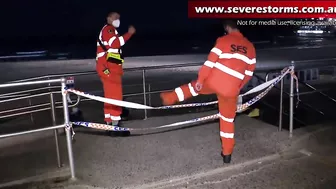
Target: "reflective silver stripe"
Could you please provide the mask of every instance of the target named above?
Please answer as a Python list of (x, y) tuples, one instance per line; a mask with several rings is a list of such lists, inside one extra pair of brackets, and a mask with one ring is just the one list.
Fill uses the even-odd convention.
[(99, 39), (102, 41), (103, 41), (102, 36), (102, 32), (107, 25), (105, 25), (101, 30), (99, 35)]
[(194, 97), (199, 95), (198, 94), (198, 92), (197, 94), (191, 84), (190, 82), (188, 85), (190, 91), (193, 97), (194, 95)]
[(224, 72), (237, 78), (243, 80), (245, 76), (246, 75), (241, 74), (241, 73), (234, 70), (221, 64), (217, 62), (214, 67), (215, 67), (222, 71), (223, 72)]
[(110, 47), (116, 38), (115, 36), (114, 36), (110, 38), (108, 42), (108, 43)]
[(122, 120), (121, 119), (121, 117), (119, 116), (110, 116), (111, 120), (116, 121)]
[(104, 114), (105, 118), (110, 118), (112, 116), (109, 114)]
[(245, 75), (252, 76), (253, 76), (253, 72), (248, 70), (245, 70)]
[(234, 120), (234, 118), (227, 118), (220, 114), (219, 113), (219, 117), (223, 120), (227, 122), (228, 122), (232, 123)]
[(241, 60), (248, 64), (254, 64), (256, 63), (256, 59), (255, 58), (251, 59), (246, 56), (242, 55), (243, 54), (233, 53), (234, 54), (228, 53), (224, 53), (220, 55), (219, 58), (222, 59), (231, 59), (233, 58)]
[(184, 100), (184, 96), (183, 91), (180, 87), (175, 89), (175, 93), (176, 93), (180, 102), (182, 102)]
[[(108, 45), (108, 42), (104, 41), (103, 42), (102, 41), (103, 45)], [(100, 46), (99, 42), (97, 42), (97, 46)]]
[(118, 53), (120, 52), (118, 51), (120, 50), (116, 49), (109, 48), (107, 52)]
[(219, 49), (215, 47), (211, 49), (211, 53), (212, 52), (218, 55), (219, 57), (221, 55), (222, 51)]
[(103, 29), (107, 26), (105, 25), (101, 30), (99, 34), (99, 39), (102, 40), (102, 33)]
[(234, 133), (227, 133), (220, 131), (220, 136), (224, 138), (228, 138), (233, 139), (234, 137)]
[(105, 52), (102, 52), (97, 54), (96, 58), (99, 58), (104, 56)]
[(207, 61), (203, 64), (206, 66), (212, 68), (214, 67), (215, 63), (210, 61)]
[(124, 39), (121, 35), (119, 38), (120, 46), (123, 46), (125, 43)]

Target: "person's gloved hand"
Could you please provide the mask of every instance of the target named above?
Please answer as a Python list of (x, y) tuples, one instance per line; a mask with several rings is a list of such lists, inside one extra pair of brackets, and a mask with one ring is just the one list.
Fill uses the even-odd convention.
[(195, 85), (195, 89), (197, 92), (201, 91), (203, 84), (199, 82), (198, 81)]

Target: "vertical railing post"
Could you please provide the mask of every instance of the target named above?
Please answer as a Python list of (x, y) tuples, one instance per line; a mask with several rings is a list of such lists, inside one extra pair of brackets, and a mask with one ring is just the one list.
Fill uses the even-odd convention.
[(72, 128), (69, 117), (68, 104), (67, 98), (66, 83), (66, 79), (64, 78), (62, 78), (61, 86), (62, 88), (62, 97), (63, 107), (64, 117), (64, 121), (66, 136), (67, 145), (68, 153), (69, 163), (71, 174), (71, 179), (75, 179), (75, 170), (73, 153), (72, 144)]
[[(55, 141), (56, 149), (57, 163), (59, 168), (63, 166), (62, 165), (60, 154), (59, 146), (58, 133), (58, 129), (55, 129), (54, 132)], [(52, 125), (54, 126), (56, 125), (56, 121), (55, 104), (54, 97), (52, 92), (50, 92), (50, 99), (51, 111), (52, 121)]]
[[(289, 108), (290, 106), (289, 114), (290, 112), (289, 127), (289, 137), (292, 137), (293, 131), (293, 126), (294, 110), (294, 79), (292, 74), (290, 77), (290, 101)], [(291, 63), (292, 71), (293, 74), (295, 70), (294, 64), (294, 61), (292, 61)]]
[(148, 99), (149, 103), (148, 101), (149, 106), (152, 106), (151, 99), (151, 84), (148, 84), (148, 93), (149, 91), (148, 97)]
[[(145, 75), (146, 71), (144, 68), (142, 71), (143, 88), (143, 95), (144, 105), (147, 105), (146, 92), (146, 84)], [(144, 119), (147, 119), (147, 109), (144, 109), (145, 117)]]
[(280, 84), (280, 99), (279, 114), (279, 131), (282, 131), (282, 125), (283, 109), (283, 93), (284, 83), (283, 79), (285, 78), (281, 79)]
[[(34, 118), (33, 113), (30, 113), (30, 118), (33, 125), (34, 123)], [(32, 103), (30, 97), (28, 100), (27, 98), (29, 106), (32, 106)]]

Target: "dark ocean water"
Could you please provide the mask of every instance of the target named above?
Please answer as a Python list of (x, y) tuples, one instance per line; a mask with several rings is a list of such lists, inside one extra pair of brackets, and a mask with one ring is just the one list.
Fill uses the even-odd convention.
[[(0, 61), (15, 61), (38, 60), (65, 59), (82, 59), (95, 58), (96, 48), (96, 35), (87, 35), (85, 36), (63, 36), (33, 37), (8, 38), (0, 40)], [(193, 54), (208, 53), (214, 44), (217, 38), (223, 34), (219, 32), (203, 33), (191, 34), (158, 35), (136, 35), (131, 38), (123, 48), (123, 52), (126, 57), (139, 56), (167, 55), (182, 54)], [(303, 36), (299, 37), (292, 34), (285, 33), (285, 35), (275, 35), (275, 33), (267, 32), (243, 31), (249, 40), (255, 43), (256, 48), (264, 48), (288, 46), (303, 45), (313, 45), (326, 43), (330, 43), (333, 37), (309, 36)]]

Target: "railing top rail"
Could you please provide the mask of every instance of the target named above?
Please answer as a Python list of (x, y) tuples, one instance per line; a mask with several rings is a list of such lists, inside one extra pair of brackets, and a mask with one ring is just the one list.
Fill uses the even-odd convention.
[(319, 59), (315, 59), (305, 60), (297, 60), (293, 61), (295, 65), (296, 62), (296, 64), (299, 63), (308, 63), (312, 62), (327, 61), (335, 61), (336, 59), (336, 57), (332, 57), (334, 58)]
[(58, 83), (62, 82), (64, 80), (60, 78), (61, 79), (51, 79), (47, 80), (31, 81), (16, 83), (14, 83), (0, 84), (0, 88), (14, 87), (19, 86), (36, 85), (41, 84)]
[[(128, 72), (135, 71), (144, 70), (148, 70), (163, 69), (168, 68), (185, 67), (200, 66), (204, 63), (183, 63), (181, 64), (172, 64), (156, 66), (150, 66), (138, 67), (128, 68), (124, 68), (124, 71)], [(29, 78), (25, 79), (17, 80), (9, 82), (10, 83), (14, 83), (30, 81), (44, 79), (59, 77), (73, 76), (77, 76), (86, 75), (96, 74), (96, 71), (87, 71), (85, 72), (77, 72), (69, 73), (57, 74), (47, 75)]]
[[(195, 63), (196, 62), (192, 63), (171, 64), (156, 66), (132, 67), (134, 68), (124, 68), (124, 71), (127, 72), (148, 70), (165, 69), (169, 68), (186, 67), (200, 66), (204, 63), (203, 62), (199, 62)], [(67, 73), (57, 74), (47, 75), (35, 77), (24, 79), (12, 81), (11, 81), (7, 83), (12, 83), (25, 82), (37, 80), (54, 78), (57, 77), (78, 76), (89, 75), (96, 74), (96, 71), (86, 71), (84, 72), (79, 72)], [(295, 64), (310, 63), (325, 61), (336, 61), (336, 58), (330, 58), (326, 59), (318, 59), (304, 60), (300, 60), (294, 61)], [(267, 69), (267, 71), (273, 70), (271, 71), (280, 70), (284, 68), (282, 67), (278, 69)], [(315, 65), (321, 67), (325, 66), (327, 65)], [(261, 68), (259, 69), (265, 71), (266, 68)], [(288, 66), (289, 66), (291, 61), (289, 61)], [(312, 67), (312, 64), (308, 66)]]

